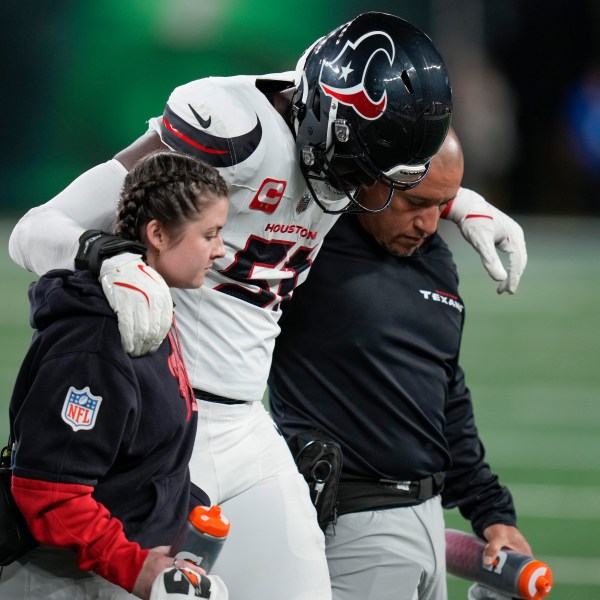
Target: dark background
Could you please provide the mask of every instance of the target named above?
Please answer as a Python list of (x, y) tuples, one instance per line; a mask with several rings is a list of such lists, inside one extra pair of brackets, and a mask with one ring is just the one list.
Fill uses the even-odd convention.
[(15, 217), (52, 197), (82, 171), (109, 158), (145, 131), (145, 119), (162, 113), (168, 95), (174, 86), (208, 75), (255, 74), (293, 69), (301, 51), (318, 37), (365, 10), (379, 10), (403, 16), (429, 34), (448, 62), (455, 98), (455, 126), (463, 142), (467, 165), (464, 184), (483, 193), (491, 202), (512, 214), (600, 215), (600, 204), (596, 197), (600, 175), (600, 2), (593, 0), (417, 0), (409, 1), (305, 0), (297, 4), (270, 0), (53, 0), (3, 0), (0, 42), (2, 73), (3, 159), (0, 163), (0, 214)]

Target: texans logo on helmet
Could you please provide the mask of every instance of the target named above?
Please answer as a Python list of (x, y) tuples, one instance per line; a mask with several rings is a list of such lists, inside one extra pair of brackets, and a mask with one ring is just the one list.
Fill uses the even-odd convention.
[[(387, 59), (391, 68), (395, 55), (395, 48), (391, 37), (386, 33), (379, 31), (373, 31), (362, 36), (355, 42), (347, 42), (342, 50), (332, 62), (324, 62), (320, 73), (319, 82), (324, 92), (345, 105), (353, 107), (356, 112), (365, 119), (374, 120), (380, 117), (386, 109), (387, 103), (387, 92), (382, 81), (376, 83), (383, 91), (375, 89), (375, 82), (366, 78), (371, 63), (377, 58), (377, 53), (383, 53)], [(353, 61), (357, 65), (363, 65), (360, 70), (354, 70)], [(360, 54), (361, 60), (354, 61), (354, 57)], [(362, 60), (363, 55), (368, 57), (366, 61)]]
[(163, 141), (174, 150), (197, 157), (215, 167), (229, 167), (242, 162), (251, 156), (258, 146), (262, 137), (262, 127), (257, 115), (256, 126), (248, 132), (237, 137), (225, 138), (213, 135), (194, 127), (181, 118), (167, 105), (163, 114), (161, 125)]

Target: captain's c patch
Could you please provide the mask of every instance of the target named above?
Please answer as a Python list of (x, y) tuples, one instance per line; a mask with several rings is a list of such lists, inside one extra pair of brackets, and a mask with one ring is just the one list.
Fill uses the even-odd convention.
[(102, 399), (101, 397), (93, 395), (88, 386), (81, 390), (75, 389), (72, 385), (68, 391), (64, 402), (61, 415), (63, 420), (75, 431), (82, 430), (89, 430), (94, 427)]

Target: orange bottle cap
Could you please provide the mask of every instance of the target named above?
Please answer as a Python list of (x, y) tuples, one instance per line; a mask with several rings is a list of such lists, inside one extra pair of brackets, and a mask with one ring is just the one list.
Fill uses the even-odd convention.
[(551, 591), (553, 582), (551, 570), (548, 565), (538, 560), (533, 560), (526, 564), (519, 576), (518, 586), (521, 597), (530, 600), (540, 600), (546, 597)]
[(222, 514), (221, 506), (215, 505), (209, 508), (202, 506), (196, 506), (191, 512), (189, 516), (190, 523), (197, 529), (215, 537), (226, 537), (230, 528), (230, 523), (226, 516)]

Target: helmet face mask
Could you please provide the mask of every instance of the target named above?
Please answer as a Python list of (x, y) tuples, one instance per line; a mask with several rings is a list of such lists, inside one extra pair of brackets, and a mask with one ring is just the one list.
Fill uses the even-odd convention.
[[(301, 168), (313, 197), (325, 212), (379, 212), (389, 204), (394, 190), (408, 189), (418, 184), (426, 174), (429, 162), (442, 144), (450, 125), (452, 106), (451, 90), (445, 64), (429, 38), (422, 32), (402, 19), (382, 13), (364, 13), (318, 41), (304, 54), (297, 69), (297, 89), (293, 101), (293, 120)], [(346, 208), (336, 211), (328, 210), (315, 194), (310, 180), (321, 180), (348, 196), (350, 203)], [(359, 187), (367, 187), (377, 181), (391, 189), (387, 203), (374, 209), (367, 208), (358, 201), (354, 190)]]

